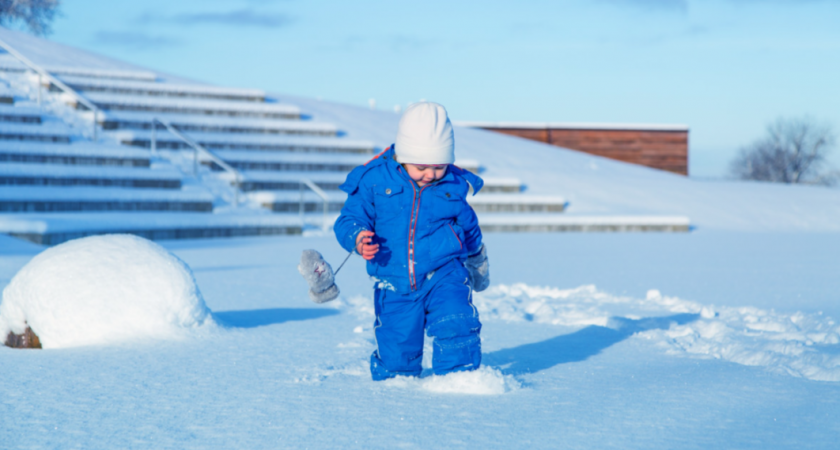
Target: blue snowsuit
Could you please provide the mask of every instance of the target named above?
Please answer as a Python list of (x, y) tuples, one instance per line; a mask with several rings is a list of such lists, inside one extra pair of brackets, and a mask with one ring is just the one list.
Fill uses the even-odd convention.
[(367, 264), (368, 274), (376, 281), (374, 294), (376, 318), (374, 326), (377, 348), (371, 356), (371, 371), (374, 381), (401, 375), (420, 375), (425, 330), (433, 339), (433, 371), (440, 375), (455, 371), (473, 370), (479, 367), (481, 356), (479, 333), (481, 328), (477, 311), (473, 305), (468, 271), (464, 266), (465, 259), (481, 250), (482, 237), (476, 215), (466, 201), (470, 183), (477, 194), (484, 182), (477, 176), (451, 164), (441, 179), (420, 188), (395, 159), (393, 145), (367, 163), (354, 169), (340, 188), (349, 195), (334, 228), (339, 244), (348, 251), (354, 251), (358, 233), (365, 229), (375, 233), (373, 242), (380, 245), (378, 253)]

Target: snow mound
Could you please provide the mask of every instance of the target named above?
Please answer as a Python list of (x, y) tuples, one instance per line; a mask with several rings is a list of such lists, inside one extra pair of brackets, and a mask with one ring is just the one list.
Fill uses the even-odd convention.
[(0, 337), (10, 332), (22, 333), (28, 324), (38, 335), (44, 348), (61, 348), (88, 345), (103, 345), (143, 338), (167, 339), (185, 335), (188, 331), (213, 322), (189, 267), (177, 257), (153, 242), (132, 235), (106, 235), (77, 239), (46, 250), (36, 256), (18, 272), (4, 291), (0, 305)]
[(499, 395), (517, 390), (522, 386), (511, 375), (503, 375), (499, 370), (485, 366), (474, 371), (456, 372), (441, 376), (434, 375), (420, 380), (421, 388), (431, 392), (440, 393), (468, 394), (479, 395)]
[(781, 313), (750, 307), (715, 307), (664, 295), (653, 289), (643, 299), (618, 296), (599, 291), (591, 285), (570, 289), (562, 289), (515, 284), (494, 286), (484, 292), (474, 294), (474, 301), (482, 320), (496, 320), (545, 323), (568, 326), (602, 326), (645, 338), (675, 354), (687, 354), (724, 360), (744, 365), (765, 367), (773, 371), (814, 380), (840, 381), (840, 326), (831, 318), (821, 314)]
[(425, 378), (405, 377), (400, 376), (382, 382), (389, 386), (403, 388), (418, 388), (429, 392), (449, 394), (494, 395), (500, 395), (520, 389), (521, 385), (513, 376), (502, 374), (499, 370), (486, 366), (473, 371), (455, 372), (440, 376), (434, 375)]

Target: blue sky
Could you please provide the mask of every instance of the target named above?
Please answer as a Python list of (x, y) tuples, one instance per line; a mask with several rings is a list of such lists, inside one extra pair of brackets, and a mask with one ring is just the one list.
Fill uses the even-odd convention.
[(201, 0), (123, 2), (82, 0), (65, 0), (50, 39), (132, 62), (146, 67), (220, 85), (251, 87), (360, 105), (375, 97), (378, 108), (388, 109), (422, 99), (441, 101), (455, 120), (685, 123), (691, 127), (691, 173), (697, 176), (722, 176), (735, 150), (760, 136), (766, 123), (778, 117), (809, 114), (840, 129), (840, 0), (663, 0), (447, 1), (397, 2), (391, 1)]

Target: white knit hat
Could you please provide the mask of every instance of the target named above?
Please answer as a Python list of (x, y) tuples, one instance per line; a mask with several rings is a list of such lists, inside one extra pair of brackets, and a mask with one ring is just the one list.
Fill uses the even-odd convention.
[(442, 105), (431, 102), (419, 102), (408, 107), (401, 118), (395, 143), (395, 152), (399, 163), (430, 164), (450, 164), (454, 162), (454, 138), (453, 129), (445, 109)]

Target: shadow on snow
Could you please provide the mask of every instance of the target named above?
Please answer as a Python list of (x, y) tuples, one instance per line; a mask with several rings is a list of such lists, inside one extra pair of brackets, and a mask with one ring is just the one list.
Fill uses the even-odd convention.
[(639, 332), (657, 329), (667, 329), (674, 323), (680, 325), (692, 322), (699, 318), (699, 314), (678, 314), (665, 317), (646, 318), (637, 320), (615, 317), (611, 318), (609, 327), (591, 325), (573, 333), (554, 337), (541, 342), (526, 344), (517, 347), (500, 350), (483, 355), (482, 362), (495, 367), (499, 367), (504, 374), (516, 375), (534, 373), (547, 369), (559, 364), (583, 361), (598, 354), (603, 350)]
[(339, 314), (338, 310), (330, 309), (308, 308), (274, 308), (270, 309), (244, 310), (215, 312), (212, 314), (216, 320), (223, 325), (232, 327), (243, 328), (252, 328), (281, 323), (289, 321), (301, 321), (315, 319)]

